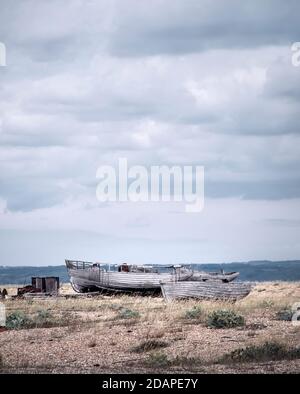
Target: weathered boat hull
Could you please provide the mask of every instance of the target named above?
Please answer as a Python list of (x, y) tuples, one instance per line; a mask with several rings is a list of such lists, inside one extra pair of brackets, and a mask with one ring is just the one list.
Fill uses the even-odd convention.
[(192, 275), (192, 271), (186, 269), (174, 270), (174, 272), (121, 272), (107, 271), (98, 267), (89, 267), (82, 269), (72, 268), (72, 266), (67, 264), (67, 267), (73, 289), (78, 292), (83, 292), (92, 291), (96, 289), (112, 291), (122, 291), (126, 292), (139, 291), (141, 292), (150, 290), (155, 291), (160, 291), (160, 283), (163, 282), (187, 280)]
[(239, 276), (239, 272), (223, 273), (214, 272), (210, 272), (194, 271), (193, 276), (188, 279), (190, 281), (199, 281), (218, 280), (227, 283), (231, 282)]
[(252, 286), (250, 283), (238, 282), (240, 283), (223, 283), (219, 281), (183, 281), (185, 282), (161, 283), (162, 294), (167, 301), (178, 299), (182, 299), (191, 298), (207, 300), (211, 299), (228, 300), (237, 300), (246, 297), (250, 293)]

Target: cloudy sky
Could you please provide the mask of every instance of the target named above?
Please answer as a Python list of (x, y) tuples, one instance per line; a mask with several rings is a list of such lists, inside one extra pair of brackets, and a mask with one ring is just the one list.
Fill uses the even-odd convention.
[[(300, 4), (298, 0), (279, 1), (133, 0), (0, 0), (0, 41), (7, 46), (7, 67), (0, 67), (0, 265), (37, 265), (62, 264), (65, 258), (73, 258), (113, 262), (157, 263), (186, 262), (223, 262), (262, 259), (300, 259), (300, 68), (292, 65), (291, 44), (300, 40)], [(205, 169), (205, 208), (200, 214), (186, 214), (182, 203), (99, 203), (96, 198), (96, 171), (99, 166), (107, 164), (115, 165), (119, 157), (127, 157), (130, 164), (149, 165), (203, 165)]]

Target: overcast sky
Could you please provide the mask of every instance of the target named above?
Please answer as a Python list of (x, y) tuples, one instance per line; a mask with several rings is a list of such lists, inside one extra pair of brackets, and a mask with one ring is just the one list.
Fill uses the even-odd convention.
[[(292, 65), (291, 43), (300, 41), (299, 0), (291, 1), (109, 0), (0, 0), (0, 41), (7, 46), (7, 67), (0, 67), (0, 265), (34, 265), (63, 264), (65, 257), (110, 262), (158, 263), (223, 262), (262, 259), (300, 259), (300, 68)], [(99, 203), (96, 198), (96, 172), (99, 165), (116, 164), (119, 157), (127, 157), (130, 164), (151, 165), (160, 164), (173, 165), (196, 164), (205, 166), (205, 209), (199, 214), (186, 214), (182, 203)]]

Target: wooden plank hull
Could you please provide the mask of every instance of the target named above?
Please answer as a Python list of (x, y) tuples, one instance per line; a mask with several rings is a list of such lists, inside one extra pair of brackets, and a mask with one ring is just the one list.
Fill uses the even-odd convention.
[(158, 273), (152, 272), (148, 273), (138, 272), (118, 272), (102, 271), (97, 268), (88, 268), (86, 269), (68, 269), (71, 283), (75, 291), (82, 292), (93, 289), (124, 291), (160, 290), (160, 281), (167, 282), (176, 280), (180, 281), (185, 280), (191, 276), (192, 272), (188, 270), (183, 270), (179, 271), (175, 274), (171, 273)]
[(203, 299), (236, 300), (246, 297), (250, 293), (252, 285), (248, 283), (223, 283), (219, 281), (209, 281), (205, 282), (199, 281), (183, 281), (185, 282), (162, 283), (161, 286), (163, 295), (165, 300), (169, 301), (177, 299), (184, 299), (188, 298)]

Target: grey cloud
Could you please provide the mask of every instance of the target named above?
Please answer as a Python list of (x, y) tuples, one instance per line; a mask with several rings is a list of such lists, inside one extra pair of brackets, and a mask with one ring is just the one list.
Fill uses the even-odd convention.
[(1, 197), (7, 201), (7, 209), (10, 211), (23, 211), (21, 212), (31, 211), (35, 209), (47, 208), (60, 203), (67, 197), (58, 186), (52, 181), (39, 178), (33, 181), (28, 179), (26, 181), (18, 180), (18, 183), (14, 180), (8, 181), (0, 181), (0, 185)]
[(220, 181), (216, 182), (209, 181), (205, 183), (206, 191), (206, 196), (216, 198), (234, 196), (249, 200), (279, 200), (285, 198), (300, 198), (300, 178), (299, 176), (294, 179), (290, 179), (280, 178), (276, 180), (268, 180), (251, 182), (247, 181), (240, 181), (236, 182), (230, 181), (224, 182)]
[(177, 55), (206, 50), (225, 48), (235, 48), (242, 49), (250, 47), (273, 45), (286, 45), (296, 40), (299, 35), (299, 25), (298, 21), (299, 9), (299, 2), (293, 0), (285, 2), (277, 1), (251, 1), (242, 2), (238, 1), (216, 2), (192, 0), (184, 3), (179, 0), (163, 2), (156, 0), (151, 2), (151, 6), (147, 6), (142, 2), (132, 0), (118, 7), (114, 22), (116, 26), (113, 32), (113, 38), (110, 42), (110, 50), (114, 55), (123, 56), (139, 56), (161, 54)]
[(299, 67), (292, 66), (291, 57), (291, 53), (290, 48), (287, 48), (289, 52), (285, 58), (281, 58), (277, 59), (267, 71), (267, 77), (266, 84), (264, 90), (264, 95), (271, 100), (274, 99), (283, 99), (290, 107), (295, 108), (299, 113), (300, 89), (300, 76)]
[[(2, 166), (0, 176), (0, 194), (7, 202), (9, 209), (27, 210), (59, 204), (76, 195), (93, 196), (96, 169), (101, 164), (114, 164), (119, 156), (127, 156), (132, 162), (140, 164), (167, 163), (171, 165), (189, 161), (207, 167), (207, 197), (242, 196), (246, 199), (272, 199), (299, 197), (299, 187), (299, 69), (290, 65), (290, 41), (299, 40), (298, 2), (241, 2), (155, 1), (148, 3), (138, 1), (64, 2), (63, 8), (60, 1), (46, 2), (27, 0), (21, 2), (5, 3), (0, 17), (0, 39), (8, 44), (8, 67), (0, 69), (0, 129)], [(61, 186), (65, 181), (68, 191)]]

